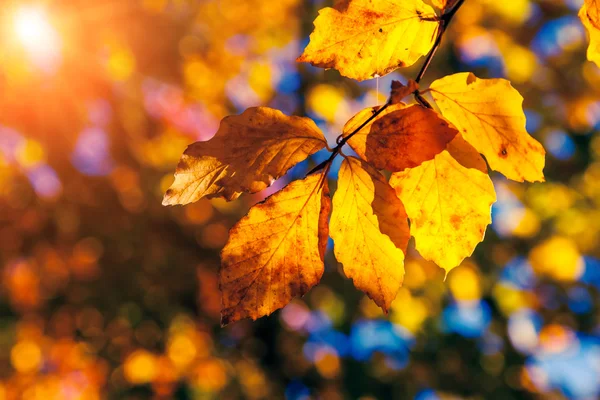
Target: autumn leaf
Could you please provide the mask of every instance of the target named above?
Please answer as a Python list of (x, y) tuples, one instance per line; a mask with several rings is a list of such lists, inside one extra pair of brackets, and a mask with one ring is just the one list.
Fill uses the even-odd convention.
[(193, 143), (184, 153), (175, 173), (175, 181), (167, 191), (163, 201), (163, 205), (187, 204), (198, 200), (203, 197), (223, 197), (229, 200), (235, 199), (243, 192), (255, 193), (271, 185), (273, 181), (284, 175), (288, 169), (312, 154), (326, 147), (326, 141), (322, 133), (311, 119), (297, 116), (287, 116), (278, 110), (265, 107), (248, 108), (244, 113), (224, 118), (215, 136), (210, 141)]
[(310, 175), (305, 179), (292, 182), (283, 189), (255, 206), (230, 230), (229, 239), (221, 254), (222, 265), (219, 274), (219, 285), (222, 292), (222, 310), (221, 314), (223, 326), (247, 317), (254, 319), (267, 315), (284, 306), (294, 297), (303, 295), (320, 280), (324, 270), (323, 260), (328, 236), (327, 220), (331, 206), (325, 171)]
[[(379, 169), (385, 169), (393, 172), (415, 167), (425, 161), (430, 160), (445, 149), (447, 144), (455, 137), (457, 131), (452, 127), (434, 111), (419, 105), (406, 106), (400, 103), (390, 106), (378, 116), (375, 120), (368, 124), (350, 138), (348, 143), (360, 157)], [(344, 128), (343, 135), (348, 136), (352, 133), (379, 108), (375, 107), (362, 110), (349, 121)]]
[(346, 157), (341, 166), (338, 177), (338, 187), (333, 199), (333, 211), (330, 223), (331, 227), (331, 236), (334, 241), (334, 250), (337, 260), (343, 264), (345, 274), (353, 280), (355, 286), (366, 293), (386, 313), (401, 286), (404, 274), (404, 253), (410, 236), (406, 212), (401, 202), (382, 174), (364, 162), (354, 157)]
[(309, 62), (313, 65), (324, 68), (335, 68), (344, 76), (360, 81), (387, 74), (400, 67), (412, 65), (432, 48), (439, 25), (433, 9), (419, 0), (343, 0), (336, 3), (334, 7), (321, 9), (314, 23), (315, 29), (310, 36), (310, 42), (301, 57), (297, 58), (299, 62)]
[(397, 104), (401, 103), (403, 99), (419, 89), (419, 84), (415, 81), (411, 79), (407, 82), (407, 86), (398, 81), (392, 81), (390, 99), (390, 104)]
[(397, 194), (404, 204), (411, 223), (411, 233), (415, 238), (415, 245), (420, 254), (426, 259), (434, 262), (448, 272), (461, 263), (463, 259), (471, 255), (477, 244), (483, 240), (486, 228), (491, 221), (491, 206), (496, 200), (493, 184), (485, 169), (485, 162), (474, 148), (459, 135), (448, 145), (448, 149), (439, 154), (432, 160), (412, 169), (392, 174), (390, 185), (395, 188)]
[(543, 169), (545, 162), (545, 151), (540, 143), (530, 136), (525, 129), (526, 120), (522, 107), (523, 98), (511, 85), (509, 81), (502, 79), (480, 79), (471, 73), (459, 73), (442, 78), (432, 83), (430, 90), (444, 117), (452, 123), (462, 134), (465, 140), (486, 157), (491, 168), (504, 174), (507, 178), (517, 181), (544, 181)]
[(586, 0), (579, 12), (579, 17), (589, 33), (590, 43), (587, 52), (587, 58), (600, 66), (600, 1), (596, 0)]

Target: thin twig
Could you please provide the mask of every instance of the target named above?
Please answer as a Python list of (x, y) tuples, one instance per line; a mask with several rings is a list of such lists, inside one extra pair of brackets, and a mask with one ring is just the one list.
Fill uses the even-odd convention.
[[(440, 27), (436, 39), (432, 48), (428, 54), (415, 80), (418, 84), (425, 74), (429, 67), (433, 58), (441, 44), (442, 38), (447, 29), (448, 26), (458, 10), (464, 3), (465, 0), (458, 0), (456, 4), (447, 12), (441, 16)], [(432, 108), (430, 104), (421, 96), (418, 90), (412, 93), (415, 97), (415, 100), (427, 108)]]

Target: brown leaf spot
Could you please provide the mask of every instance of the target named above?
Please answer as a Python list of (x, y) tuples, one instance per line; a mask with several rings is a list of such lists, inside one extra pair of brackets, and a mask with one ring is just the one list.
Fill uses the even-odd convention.
[(473, 73), (469, 73), (467, 77), (467, 84), (469, 85), (473, 83), (477, 80), (477, 78)]
[(374, 11), (372, 10), (365, 9), (362, 13), (363, 17), (365, 21), (365, 25), (369, 21), (373, 20), (374, 21), (378, 19), (386, 17), (385, 16), (385, 15)]
[(178, 164), (177, 168), (181, 170), (187, 170), (189, 168), (189, 164), (188, 164), (187, 160), (183, 159), (181, 159)]
[(460, 227), (463, 219), (461, 216), (457, 215), (452, 215), (450, 219), (450, 221), (454, 229), (458, 230)]

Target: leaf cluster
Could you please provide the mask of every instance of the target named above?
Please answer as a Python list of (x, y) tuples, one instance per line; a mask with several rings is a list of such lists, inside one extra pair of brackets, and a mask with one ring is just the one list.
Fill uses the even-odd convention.
[[(394, 81), (388, 101), (382, 106), (364, 109), (348, 121), (334, 148), (329, 150), (324, 135), (310, 118), (283, 115), (280, 111), (264, 107), (251, 108), (239, 115), (225, 117), (212, 140), (192, 144), (184, 153), (175, 173), (175, 181), (164, 197), (164, 205), (186, 204), (204, 197), (233, 200), (243, 193), (255, 193), (268, 187), (293, 166), (326, 147), (332, 155), (301, 180), (295, 181), (254, 207), (230, 231), (229, 240), (222, 252), (219, 285), (222, 292), (222, 324), (269, 315), (318, 283), (324, 271), (324, 256), (328, 237), (333, 238), (335, 256), (343, 265), (345, 274), (386, 312), (402, 285), (407, 244), (413, 235), (417, 252), (448, 271), (460, 264), (482, 242), (496, 196), (488, 168), (516, 181), (544, 181), (545, 150), (527, 133), (521, 95), (505, 79), (481, 79), (468, 72), (442, 77), (424, 89), (418, 85), (441, 42), (442, 36), (464, 0), (432, 2), (437, 10), (420, 0), (341, 0), (332, 8), (321, 9), (307, 47), (298, 60), (324, 68), (334, 68), (349, 79), (362, 80), (381, 76), (426, 58), (417, 77), (405, 85)], [(333, 159), (343, 157), (335, 193), (330, 200), (328, 176)], [(342, 150), (348, 144), (359, 158), (345, 155)], [(404, 103), (409, 96), (414, 96), (415, 104)], [(381, 171), (392, 173), (390, 180)]]

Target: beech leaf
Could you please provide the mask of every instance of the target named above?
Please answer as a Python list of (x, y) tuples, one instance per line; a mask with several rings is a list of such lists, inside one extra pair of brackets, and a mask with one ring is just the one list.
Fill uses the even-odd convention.
[(308, 118), (284, 115), (281, 111), (265, 107), (248, 108), (244, 113), (224, 118), (215, 136), (208, 141), (193, 143), (184, 153), (175, 173), (175, 181), (167, 191), (163, 200), (163, 205), (187, 204), (198, 200), (203, 197), (223, 197), (229, 200), (235, 199), (243, 192), (255, 193), (271, 185), (273, 181), (284, 175), (288, 169), (326, 146), (326, 141), (322, 133), (313, 121)]
[(392, 174), (390, 185), (395, 188), (397, 194), (404, 204), (411, 223), (411, 233), (415, 238), (415, 245), (420, 254), (426, 259), (434, 262), (448, 272), (461, 263), (463, 259), (471, 255), (478, 243), (483, 240), (486, 228), (491, 221), (491, 206), (496, 200), (493, 184), (487, 173), (479, 169), (485, 164), (478, 152), (458, 135), (445, 151), (437, 155), (434, 159), (414, 168)]
[(390, 100), (391, 104), (396, 104), (401, 103), (403, 99), (419, 89), (419, 84), (415, 81), (411, 79), (407, 83), (407, 85), (402, 84), (400, 81), (392, 80)]
[(509, 81), (502, 79), (480, 79), (471, 73), (459, 73), (434, 81), (430, 87), (431, 93), (443, 116), (459, 130), (466, 141), (485, 156), (491, 168), (504, 174), (507, 178), (517, 181), (544, 181), (543, 169), (545, 162), (545, 151), (541, 144), (529, 135), (525, 128), (526, 119), (522, 107), (523, 98), (511, 85)]
[(328, 228), (327, 221), (331, 206), (326, 176), (323, 172), (313, 174), (302, 180), (293, 181), (281, 190), (255, 206), (230, 230), (229, 239), (221, 254), (221, 268), (219, 274), (219, 285), (222, 292), (222, 302), (221, 321), (223, 326), (248, 317), (254, 320), (285, 306), (293, 297), (302, 296), (320, 281), (324, 268), (323, 260), (328, 236)]
[(328, 7), (320, 10), (319, 15), (314, 22), (315, 28), (310, 37), (310, 42), (301, 57), (297, 58), (299, 62), (309, 62), (313, 65), (324, 68), (335, 68), (344, 76), (360, 81), (389, 73), (398, 68), (412, 65), (432, 48), (439, 24), (433, 8), (418, 0), (343, 0), (337, 2), (333, 8)]
[(353, 157), (346, 157), (341, 166), (338, 177), (338, 187), (333, 199), (333, 210), (331, 220), (331, 236), (334, 241), (334, 250), (337, 260), (342, 263), (345, 274), (353, 280), (355, 286), (366, 293), (380, 307), (387, 312), (398, 291), (401, 286), (404, 274), (404, 254), (410, 236), (406, 211), (392, 188), (382, 174), (361, 160)]
[[(374, 120), (363, 128), (349, 139), (348, 143), (360, 157), (379, 169), (385, 169), (393, 172), (415, 167), (426, 161), (430, 160), (445, 149), (447, 144), (456, 136), (457, 131), (452, 127), (434, 111), (419, 105), (406, 106), (401, 103), (391, 105)], [(344, 127), (343, 135), (348, 136), (375, 112), (379, 107), (364, 109), (353, 117)]]

